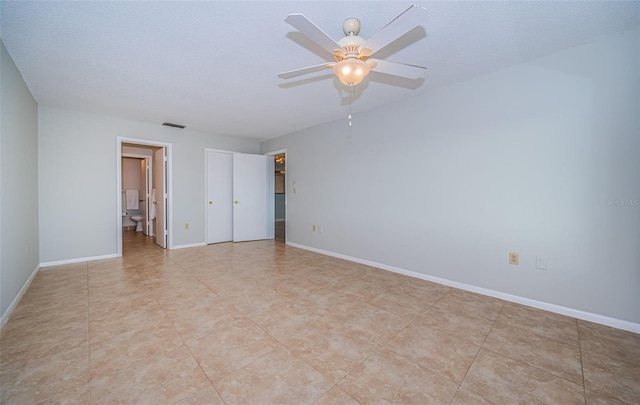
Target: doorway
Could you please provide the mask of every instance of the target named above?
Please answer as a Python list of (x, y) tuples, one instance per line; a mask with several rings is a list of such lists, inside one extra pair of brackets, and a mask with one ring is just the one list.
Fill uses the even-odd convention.
[[(122, 178), (123, 208), (122, 212), (123, 220), (123, 229), (134, 228), (139, 228), (144, 235), (151, 236), (155, 235), (153, 226), (155, 221), (153, 221), (153, 214), (150, 209), (151, 203), (151, 193), (154, 186), (153, 175), (153, 160), (151, 155), (132, 153), (126, 153), (126, 146), (124, 146), (122, 156)], [(140, 216), (142, 221), (133, 221), (134, 216)]]
[(274, 160), (274, 240), (279, 242), (286, 243), (286, 162), (286, 153), (282, 153), (273, 156)]
[[(171, 144), (123, 137), (117, 137), (117, 180), (116, 188), (118, 197), (117, 202), (117, 219), (116, 223), (117, 241), (117, 256), (123, 256), (123, 223), (130, 224), (125, 221), (127, 209), (126, 194), (123, 181), (123, 158), (134, 157), (139, 158), (141, 162), (139, 167), (141, 180), (139, 189), (140, 210), (136, 214), (142, 215), (146, 221), (139, 235), (154, 235), (145, 237), (162, 248), (172, 248), (173, 244), (171, 232), (173, 222), (172, 209), (172, 153)], [(136, 190), (136, 186), (129, 186), (129, 192)]]

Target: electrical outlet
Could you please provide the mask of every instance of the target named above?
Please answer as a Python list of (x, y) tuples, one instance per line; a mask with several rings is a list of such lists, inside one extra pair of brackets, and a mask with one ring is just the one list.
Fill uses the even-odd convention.
[(323, 226), (320, 226), (319, 229), (319, 233), (323, 233)]
[(519, 263), (519, 254), (514, 252), (510, 252), (509, 255), (509, 264), (516, 265), (520, 264)]
[(190, 225), (188, 224), (190, 223), (185, 223), (184, 228), (186, 230), (188, 230)]
[(536, 259), (536, 268), (539, 269), (543, 270), (547, 270), (547, 258), (545, 257), (537, 256)]
[(315, 232), (316, 232), (316, 225), (312, 225), (312, 231)]

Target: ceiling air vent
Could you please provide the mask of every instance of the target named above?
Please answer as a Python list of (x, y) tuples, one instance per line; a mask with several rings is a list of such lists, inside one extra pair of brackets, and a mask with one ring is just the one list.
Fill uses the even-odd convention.
[(178, 124), (167, 122), (165, 122), (161, 125), (165, 126), (182, 129), (183, 129), (187, 126)]

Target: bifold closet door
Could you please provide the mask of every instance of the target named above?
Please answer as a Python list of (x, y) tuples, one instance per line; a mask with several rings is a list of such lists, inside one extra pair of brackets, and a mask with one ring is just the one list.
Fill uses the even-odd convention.
[(268, 156), (262, 155), (235, 153), (233, 158), (233, 242), (267, 239), (268, 203), (267, 199), (268, 165)]
[(208, 151), (207, 156), (207, 244), (233, 241), (233, 154), (220, 152)]

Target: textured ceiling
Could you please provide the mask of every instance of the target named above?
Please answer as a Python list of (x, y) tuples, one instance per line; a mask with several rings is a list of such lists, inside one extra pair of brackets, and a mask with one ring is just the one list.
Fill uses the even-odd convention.
[(640, 2), (596, 1), (563, 2), (519, 1), (438, 1), (416, 2), (394, 1), (160, 1), (76, 2), (4, 1), (0, 3), (2, 39), (38, 103), (42, 105), (93, 112), (160, 124), (165, 121), (185, 124), (188, 128), (214, 134), (267, 139), (325, 122), (343, 118), (348, 114), (348, 94), (329, 71), (286, 81), (278, 78), (277, 73), (323, 63), (327, 54), (283, 20), (290, 13), (302, 13), (336, 40), (342, 37), (342, 23), (345, 18), (356, 17), (362, 22), (361, 36), (368, 38), (412, 4), (417, 4), (429, 11), (425, 24), (376, 54), (377, 58), (429, 67), (424, 80), (414, 81), (373, 73), (358, 87), (352, 106), (354, 114), (456, 82), (540, 57), (565, 48), (640, 26)]

